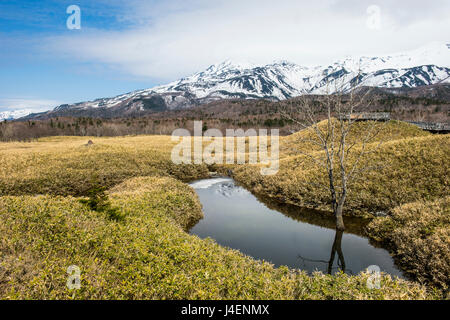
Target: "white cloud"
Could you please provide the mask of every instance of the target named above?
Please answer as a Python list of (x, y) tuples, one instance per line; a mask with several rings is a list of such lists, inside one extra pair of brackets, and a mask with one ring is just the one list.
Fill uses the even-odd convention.
[[(284, 0), (273, 1), (261, 0), (218, 0), (214, 1), (190, 0), (181, 1), (175, 0), (157, 4), (133, 0), (120, 19), (134, 22), (132, 29), (117, 31), (83, 29), (81, 33), (71, 33), (66, 36), (49, 38), (44, 44), (54, 54), (62, 54), (73, 59), (103, 64), (136, 76), (158, 78), (163, 81), (180, 77), (202, 69), (211, 64), (228, 59), (247, 60), (258, 63), (267, 63), (275, 60), (284, 59), (305, 65), (325, 64), (348, 55), (372, 54), (377, 55), (412, 49), (433, 41), (447, 41), (450, 28), (450, 5), (448, 0), (423, 1), (409, 0), (386, 1), (326, 0), (318, 1)], [(368, 17), (366, 10), (371, 5), (379, 5), (381, 10), (381, 27), (378, 31), (367, 28), (366, 21)]]

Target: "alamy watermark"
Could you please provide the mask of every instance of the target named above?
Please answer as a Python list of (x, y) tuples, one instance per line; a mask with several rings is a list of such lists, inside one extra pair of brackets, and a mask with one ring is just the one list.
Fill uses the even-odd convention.
[(366, 22), (366, 25), (369, 29), (374, 30), (380, 30), (381, 28), (381, 8), (377, 5), (370, 5), (367, 9), (366, 11), (368, 15)]
[(367, 287), (370, 289), (380, 289), (381, 287), (381, 271), (379, 266), (375, 265), (372, 265), (367, 268), (367, 270), (370, 275), (368, 279), (367, 280)]
[(66, 19), (66, 25), (69, 30), (77, 30), (81, 29), (81, 10), (79, 6), (77, 5), (71, 5), (67, 7), (66, 12), (66, 13), (71, 15)]
[(69, 275), (68, 279), (66, 284), (68, 289), (71, 290), (75, 289), (78, 290), (81, 288), (81, 271), (79, 267), (75, 265), (72, 265), (67, 268), (67, 272)]
[(254, 129), (249, 129), (245, 131), (242, 129), (226, 129), (225, 138), (219, 129), (209, 129), (203, 132), (202, 121), (194, 121), (194, 136), (186, 129), (176, 129), (172, 135), (172, 141), (179, 142), (172, 150), (171, 159), (176, 164), (200, 164), (204, 163), (209, 165), (214, 164), (258, 164), (262, 166), (260, 171), (262, 175), (273, 175), (277, 173), (279, 169), (279, 129), (270, 129), (270, 137), (267, 129), (260, 129), (257, 131)]

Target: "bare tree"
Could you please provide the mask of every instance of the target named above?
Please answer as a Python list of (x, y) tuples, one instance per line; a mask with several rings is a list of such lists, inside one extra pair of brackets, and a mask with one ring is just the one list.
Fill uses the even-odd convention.
[[(347, 83), (339, 86), (335, 83), (333, 92), (329, 91), (330, 85), (327, 85), (326, 93), (318, 97), (320, 103), (309, 97), (300, 97), (289, 102), (281, 115), (296, 125), (297, 129), (307, 130), (311, 134), (300, 135), (300, 139), (321, 152), (314, 152), (296, 147), (293, 152), (304, 155), (326, 172), (328, 182), (324, 184), (316, 183), (315, 187), (325, 188), (330, 196), (332, 209), (336, 219), (336, 228), (341, 231), (345, 229), (343, 218), (343, 210), (349, 191), (349, 185), (365, 171), (374, 168), (367, 165), (366, 156), (377, 149), (381, 143), (375, 146), (368, 147), (374, 140), (381, 128), (377, 120), (385, 120), (386, 114), (360, 113), (368, 109), (370, 102), (369, 96), (371, 91), (369, 88), (357, 88), (357, 83), (351, 84)], [(354, 135), (349, 139), (353, 127), (356, 121), (369, 120), (365, 132), (358, 136)]]

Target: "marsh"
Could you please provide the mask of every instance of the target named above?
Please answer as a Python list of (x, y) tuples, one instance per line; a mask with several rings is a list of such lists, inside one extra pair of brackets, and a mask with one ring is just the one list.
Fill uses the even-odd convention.
[(258, 198), (230, 178), (216, 178), (196, 181), (190, 184), (196, 191), (203, 206), (204, 217), (190, 230), (191, 234), (195, 234), (202, 238), (211, 237), (220, 244), (240, 251), (257, 259), (270, 262), (277, 266), (285, 265), (292, 268), (305, 270), (309, 272), (320, 271), (333, 274), (340, 271), (350, 274), (357, 274), (372, 265), (380, 266), (381, 271), (397, 277), (403, 277), (402, 272), (398, 269), (388, 251), (373, 244), (366, 238), (362, 236), (365, 221), (357, 218), (346, 218), (347, 231), (343, 233), (335, 230), (333, 217), (321, 212), (316, 212), (293, 206), (278, 204), (266, 199)]

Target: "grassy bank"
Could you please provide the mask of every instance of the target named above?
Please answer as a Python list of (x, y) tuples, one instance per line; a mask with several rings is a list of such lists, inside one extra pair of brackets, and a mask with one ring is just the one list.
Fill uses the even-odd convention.
[(368, 232), (370, 236), (376, 240), (381, 241), (394, 248), (395, 256), (408, 273), (416, 278), (421, 282), (432, 284), (445, 289), (449, 289), (450, 283), (449, 273), (450, 267), (450, 197), (447, 197), (433, 201), (411, 203), (395, 208), (390, 216), (377, 218), (370, 223), (368, 227)]
[[(366, 287), (367, 274), (356, 276), (339, 275), (333, 276), (318, 274), (311, 276), (284, 268), (275, 268), (270, 264), (256, 261), (236, 251), (221, 247), (211, 240), (202, 240), (185, 232), (185, 227), (202, 216), (200, 205), (194, 191), (186, 185), (171, 178), (155, 177), (129, 179), (108, 192), (111, 203), (125, 218), (120, 221), (110, 220), (105, 214), (94, 211), (74, 197), (48, 196), (10, 196), (0, 197), (0, 226), (2, 259), (0, 265), (0, 298), (7, 299), (233, 299), (421, 299), (438, 297), (419, 285), (400, 280), (393, 280), (388, 276), (383, 276), (380, 290), (371, 290)], [(71, 292), (66, 288), (67, 268), (72, 264), (81, 268), (81, 290)]]

